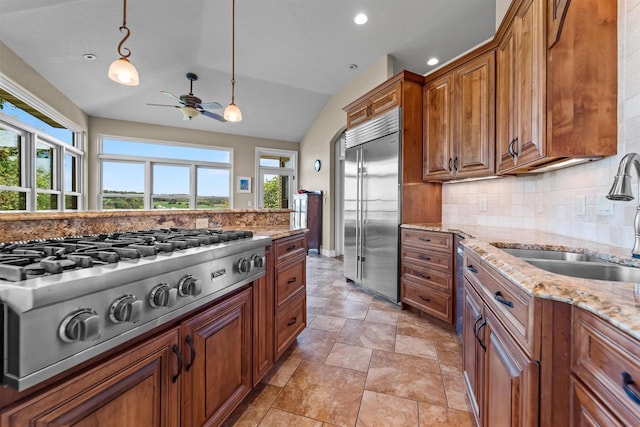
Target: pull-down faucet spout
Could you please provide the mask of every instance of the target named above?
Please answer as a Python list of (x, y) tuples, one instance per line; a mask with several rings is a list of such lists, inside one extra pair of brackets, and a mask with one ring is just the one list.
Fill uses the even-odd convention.
[[(607, 196), (607, 199), (618, 201), (630, 201), (634, 199), (631, 187), (631, 170), (634, 166), (640, 182), (640, 155), (636, 153), (631, 153), (624, 156), (619, 165), (617, 173), (614, 179), (614, 182)], [(634, 221), (635, 239), (634, 245), (632, 251), (632, 257), (636, 258), (640, 258), (640, 204), (637, 209)]]

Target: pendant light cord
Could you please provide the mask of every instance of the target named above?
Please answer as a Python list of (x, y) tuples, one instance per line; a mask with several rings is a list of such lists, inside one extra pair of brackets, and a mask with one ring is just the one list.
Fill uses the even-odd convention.
[[(131, 51), (126, 47), (122, 47), (125, 42), (130, 36), (130, 31), (126, 25), (126, 20), (127, 0), (124, 0), (123, 13), (123, 25), (119, 29), (121, 32), (126, 31), (125, 35), (121, 41), (118, 46), (118, 53), (121, 57), (126, 59), (131, 55)], [(126, 50), (126, 54), (122, 52)]]
[(235, 0), (232, 0), (232, 81), (231, 79), (232, 87), (232, 98), (231, 103), (234, 104), (235, 102)]

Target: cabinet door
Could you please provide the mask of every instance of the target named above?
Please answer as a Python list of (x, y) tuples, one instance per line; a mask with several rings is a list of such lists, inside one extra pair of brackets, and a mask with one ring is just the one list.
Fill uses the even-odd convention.
[(254, 356), (253, 367), (253, 381), (254, 387), (258, 383), (274, 363), (274, 318), (275, 314), (274, 307), (274, 280), (273, 271), (274, 265), (273, 254), (270, 246), (268, 246), (265, 253), (266, 260), (265, 269), (265, 275), (256, 281), (253, 286), (253, 352)]
[(175, 383), (171, 380), (178, 372), (178, 365), (176, 353), (179, 333), (178, 329), (174, 328), (98, 365), (98, 366), (4, 412), (0, 419), (1, 426), (87, 426), (123, 427), (146, 426), (180, 426), (180, 383), (178, 376)]
[(196, 316), (183, 324), (183, 335), (185, 343), (188, 337), (193, 346), (195, 358), (191, 358), (189, 354), (185, 355), (185, 375), (183, 379), (183, 426), (220, 425), (252, 388), (251, 376), (252, 370), (251, 359), (251, 288), (247, 289), (215, 305), (210, 309)]
[(494, 173), (495, 163), (495, 141), (494, 137), (495, 115), (495, 55), (492, 51), (462, 66), (454, 71), (454, 110), (453, 165), (456, 178), (463, 178), (490, 175)]
[(512, 143), (517, 136), (518, 129), (517, 125), (518, 117), (516, 91), (516, 45), (515, 28), (518, 22), (514, 21), (502, 40), (496, 51), (496, 60), (497, 64), (496, 77), (496, 156), (497, 164), (496, 168), (498, 173), (511, 169), (515, 166), (515, 156), (512, 149)]
[(476, 420), (481, 420), (480, 405), (482, 401), (482, 369), (484, 356), (484, 352), (475, 334), (478, 327), (483, 321), (482, 302), (465, 277), (464, 282), (463, 328), (462, 336), (463, 344), (463, 367), (465, 383), (473, 412)]
[(517, 108), (519, 112), (518, 127), (517, 158), (516, 162), (518, 166), (526, 165), (545, 156), (545, 151), (543, 127), (543, 111), (545, 92), (545, 80), (546, 52), (545, 48), (543, 7), (545, 0), (525, 0), (521, 6), (516, 18), (517, 38), (516, 67), (518, 98)]
[(485, 413), (483, 417), (484, 425), (493, 427), (538, 426), (539, 386), (539, 363), (530, 360), (509, 335), (489, 310), (485, 310), (487, 325), (479, 336), (486, 346), (485, 362), (484, 406)]
[(350, 128), (359, 124), (369, 119), (370, 112), (371, 106), (370, 102), (366, 102), (350, 111), (347, 112), (347, 127)]
[(607, 407), (603, 404), (585, 388), (573, 376), (571, 379), (571, 425), (575, 427), (586, 427), (609, 426), (622, 427), (624, 424), (619, 421), (610, 411)]
[(402, 83), (397, 83), (391, 87), (371, 97), (370, 118), (380, 115), (392, 109), (400, 106), (402, 93)]
[(425, 110), (425, 131), (423, 169), (424, 180), (452, 178), (453, 166), (453, 159), (451, 151), (451, 129), (452, 123), (451, 116), (452, 76), (450, 73), (430, 83), (425, 87), (424, 96)]

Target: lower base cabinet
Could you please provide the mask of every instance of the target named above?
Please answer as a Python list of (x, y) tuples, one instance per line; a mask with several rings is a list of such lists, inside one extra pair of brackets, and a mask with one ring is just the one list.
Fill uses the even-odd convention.
[(3, 412), (0, 418), (0, 424), (4, 427), (45, 426), (108, 426), (119, 427), (134, 426), (167, 427), (180, 425), (180, 371), (176, 353), (179, 341), (179, 328), (173, 328), (100, 365), (62, 383), (25, 402)]

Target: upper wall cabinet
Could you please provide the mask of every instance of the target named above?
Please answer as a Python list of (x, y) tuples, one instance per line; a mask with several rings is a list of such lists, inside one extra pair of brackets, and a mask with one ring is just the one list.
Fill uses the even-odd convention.
[(617, 5), (615, 1), (585, 0), (570, 2), (566, 0), (514, 0), (506, 15), (495, 39), (497, 43), (496, 152), (498, 174), (510, 174), (527, 172), (537, 168), (572, 158), (595, 158), (617, 154)]
[(401, 82), (397, 82), (379, 92), (371, 95), (368, 99), (364, 100), (355, 108), (347, 112), (348, 127), (350, 128), (354, 126), (370, 119), (401, 105), (402, 95), (402, 86)]
[(436, 181), (485, 176), (494, 174), (495, 85), (495, 53), (490, 50), (452, 69), (447, 68), (443, 74), (439, 73), (432, 79), (428, 79), (424, 90), (425, 116), (423, 180)]

